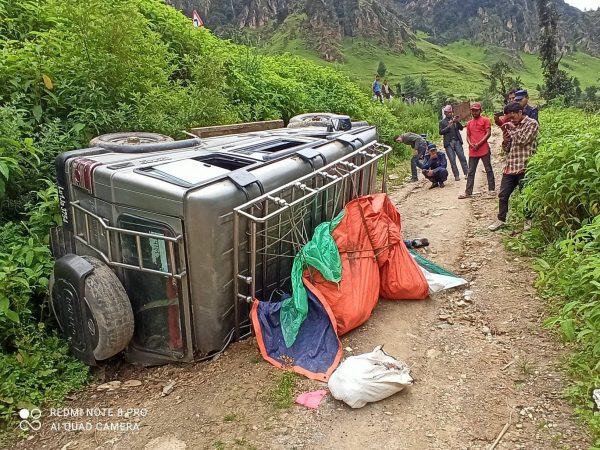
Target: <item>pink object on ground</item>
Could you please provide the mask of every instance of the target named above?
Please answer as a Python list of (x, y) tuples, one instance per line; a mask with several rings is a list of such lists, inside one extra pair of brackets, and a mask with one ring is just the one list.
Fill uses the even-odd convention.
[(327, 390), (319, 390), (315, 391), (309, 392), (298, 395), (295, 401), (299, 404), (307, 407), (313, 409), (317, 409), (319, 406), (322, 400), (327, 394)]

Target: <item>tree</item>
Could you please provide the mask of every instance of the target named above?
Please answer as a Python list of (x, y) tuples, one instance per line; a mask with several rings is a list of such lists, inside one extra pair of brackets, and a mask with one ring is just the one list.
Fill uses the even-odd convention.
[(540, 59), (545, 83), (542, 89), (542, 96), (547, 100), (552, 100), (559, 96), (563, 96), (565, 100), (572, 99), (576, 96), (574, 79), (568, 76), (567, 72), (559, 68), (562, 55), (559, 50), (558, 43), (558, 27), (559, 15), (553, 0), (537, 0), (537, 4), (540, 27)]
[(377, 73), (380, 77), (384, 78), (387, 72), (387, 68), (384, 62), (382, 61), (380, 61), (377, 69)]
[(416, 97), (420, 100), (426, 102), (430, 101), (431, 91), (428, 84), (426, 79), (422, 76), (417, 87), (416, 91)]
[(395, 95), (395, 96), (400, 97), (402, 93), (402, 84), (399, 82), (395, 84), (395, 90), (396, 88)]
[(510, 66), (505, 61), (498, 61), (491, 66), (489, 75), (490, 83), (488, 90), (492, 97), (500, 96), (504, 102), (508, 101), (507, 100), (509, 90), (519, 88), (522, 84), (520, 77), (514, 77), (511, 75), (512, 71)]
[(598, 86), (595, 86), (591, 85), (593, 86), (588, 86), (585, 88), (584, 99), (585, 101), (592, 102), (596, 102), (597, 100), (597, 94), (600, 89)]
[(418, 90), (418, 86), (416, 80), (415, 80), (409, 76), (407, 76), (403, 78), (402, 84), (404, 87), (402, 93), (405, 97), (409, 96), (414, 97), (417, 95)]

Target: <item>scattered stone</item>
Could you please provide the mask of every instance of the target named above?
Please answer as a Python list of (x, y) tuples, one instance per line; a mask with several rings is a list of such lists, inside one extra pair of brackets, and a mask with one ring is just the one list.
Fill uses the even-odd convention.
[(131, 387), (136, 387), (142, 385), (142, 382), (139, 380), (126, 380), (122, 385), (122, 387), (126, 388)]
[(121, 385), (121, 381), (110, 381), (110, 382), (102, 384), (97, 387), (97, 390), (108, 390), (110, 391), (118, 389)]
[(144, 450), (184, 450), (188, 447), (186, 443), (172, 436), (167, 436), (165, 437), (159, 437), (152, 440), (145, 445)]
[(174, 381), (170, 381), (167, 385), (163, 387), (161, 396), (166, 396), (170, 394), (173, 390), (175, 386), (175, 382)]
[(595, 389), (593, 392), (593, 398), (595, 402), (598, 409), (600, 409), (600, 389)]
[(515, 427), (518, 429), (522, 429), (523, 427), (524, 426), (520, 423), (517, 423)]
[(441, 352), (435, 349), (428, 349), (426, 353), (426, 357), (429, 359), (434, 359), (441, 354)]
[(349, 347), (346, 347), (344, 350), (348, 352), (353, 352), (353, 348)]
[(485, 326), (484, 325), (481, 329), (481, 331), (482, 333), (487, 335), (491, 333), (491, 331), (489, 327)]

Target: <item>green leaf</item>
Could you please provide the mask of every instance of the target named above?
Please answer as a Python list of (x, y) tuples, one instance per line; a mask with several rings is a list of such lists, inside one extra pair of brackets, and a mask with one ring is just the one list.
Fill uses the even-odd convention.
[(35, 105), (32, 110), (33, 115), (36, 121), (39, 122), (41, 121), (42, 113), (42, 109), (41, 105)]
[(32, 251), (28, 251), (26, 255), (26, 257), (25, 261), (27, 266), (31, 266), (33, 260), (34, 254)]
[(0, 313), (4, 313), (8, 310), (9, 306), (9, 301), (8, 297), (2, 297), (4, 298), (0, 298)]
[(563, 320), (560, 324), (561, 329), (565, 337), (568, 341), (572, 341), (574, 339), (575, 335), (574, 321), (571, 319), (565, 319), (567, 320)]
[(8, 165), (4, 163), (0, 162), (0, 174), (7, 180), (9, 179), (9, 175), (10, 171)]
[(20, 323), (20, 320), (18, 315), (16, 312), (9, 309), (10, 310), (5, 311), (5, 314), (7, 318), (15, 323)]
[(78, 133), (85, 128), (85, 124), (81, 123), (76, 123), (73, 127), (71, 132)]

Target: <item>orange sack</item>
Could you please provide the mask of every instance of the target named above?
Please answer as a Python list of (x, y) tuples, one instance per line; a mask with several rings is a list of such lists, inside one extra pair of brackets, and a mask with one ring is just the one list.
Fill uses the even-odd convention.
[(376, 226), (381, 228), (384, 222), (388, 231), (390, 249), (387, 259), (380, 266), (381, 281), (380, 286), (380, 297), (391, 300), (413, 300), (424, 299), (428, 297), (429, 286), (422, 271), (410, 254), (403, 241), (401, 234), (401, 220), (400, 215), (391, 201), (385, 194), (377, 194), (373, 203), (375, 210), (382, 216)]
[(317, 270), (305, 269), (304, 279), (317, 296), (327, 302), (336, 319), (338, 335), (342, 335), (366, 322), (370, 316), (380, 296), (389, 299), (425, 299), (428, 294), (428, 285), (422, 273), (404, 245), (400, 231), (400, 216), (394, 205), (384, 193), (355, 199), (346, 205), (344, 217), (332, 234), (340, 253), (342, 265), (342, 279), (339, 285), (325, 280)]
[(379, 268), (367, 235), (367, 229), (363, 226), (362, 211), (359, 207), (367, 197), (362, 197), (346, 204), (344, 218), (331, 234), (335, 241), (340, 253), (342, 265), (342, 278), (339, 285), (325, 280), (318, 271), (307, 269), (304, 273), (304, 279), (315, 287), (317, 296), (327, 302), (336, 319), (338, 335), (342, 335), (366, 322), (370, 316), (379, 299)]

